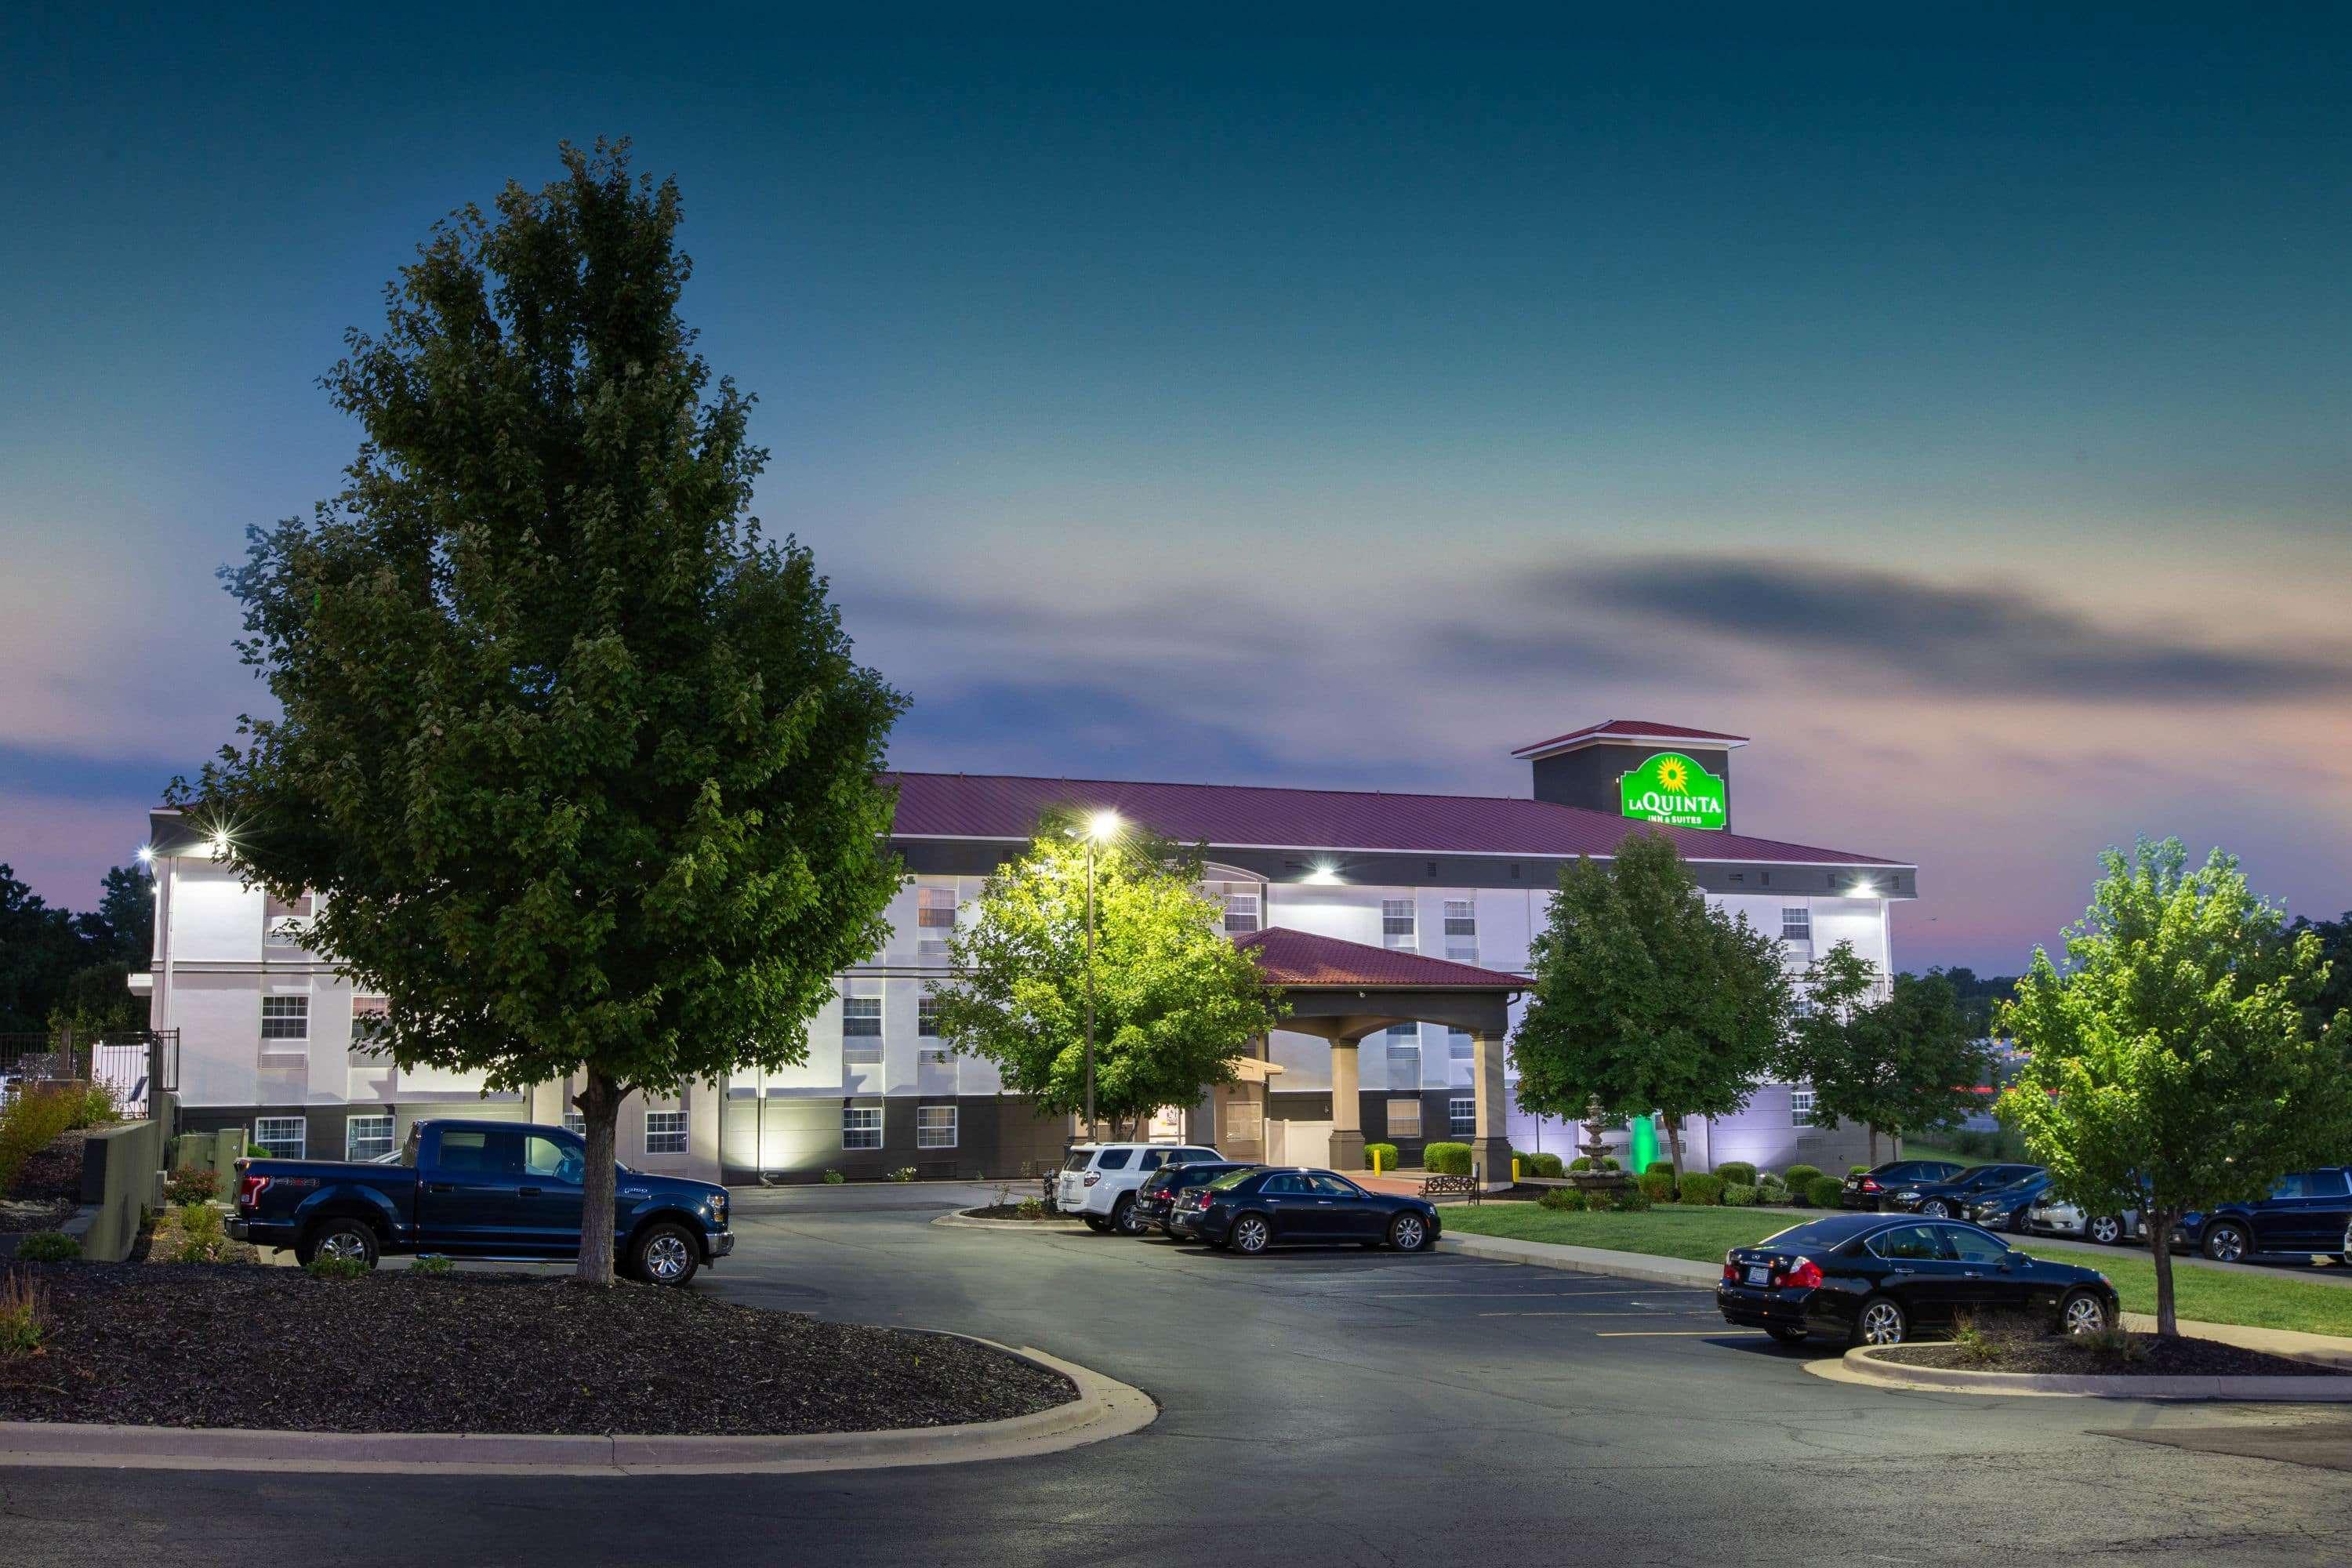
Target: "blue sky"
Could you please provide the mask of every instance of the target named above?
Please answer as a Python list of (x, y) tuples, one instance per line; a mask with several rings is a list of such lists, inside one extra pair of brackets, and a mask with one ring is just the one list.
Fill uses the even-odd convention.
[(2151, 830), (2241, 849), (2263, 888), (2312, 914), (2352, 905), (2347, 514), (2352, 331), (2342, 285), (2352, 146), (2345, 24), (2326, 7), (2049, 14), (2037, 6), (1578, 13), (1534, 26), (1505, 14), (1286, 8), (1279, 36), (1249, 13), (1189, 12), (1188, 30), (1112, 34), (1081, 10), (1000, 12), (986, 31), (914, 10), (663, 13), (572, 7), (252, 8), (227, 21), (36, 5), (0, 20), (7, 225), (0, 225), (0, 532), (14, 567), (0, 583), (0, 852), (51, 900), (81, 905), (139, 840), (143, 804), (266, 699), (228, 650), (236, 619), (212, 576), (250, 523), (300, 512), (333, 489), (357, 437), (315, 385), (418, 239), (452, 206), (552, 177), (557, 140), (630, 135), (641, 166), (681, 181), (704, 351), (761, 398), (756, 432), (774, 451), (758, 510), (816, 548), (863, 653), (917, 700), (893, 753), (904, 765), (1518, 793), (1510, 746), (1600, 717), (1640, 716), (1741, 731), (1741, 827), (1920, 861), (1927, 897), (1897, 920), (1903, 960), (2007, 967), (2079, 910), (2098, 847)]

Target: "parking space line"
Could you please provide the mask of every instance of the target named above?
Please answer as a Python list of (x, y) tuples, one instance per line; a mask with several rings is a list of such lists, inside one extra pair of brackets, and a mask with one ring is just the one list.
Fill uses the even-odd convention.
[(1486, 1311), (1475, 1314), (1481, 1318), (1504, 1317), (1560, 1317), (1631, 1316), (1654, 1318), (1671, 1316), (1714, 1315), (1710, 1313), (1689, 1311), (1632, 1311), (1620, 1310), (1612, 1311), (1592, 1310), (1538, 1310), (1519, 1312), (1508, 1311)]
[(1727, 1327), (1721, 1330), (1699, 1331), (1593, 1331), (1594, 1337), (1762, 1337), (1762, 1331), (1742, 1330)]

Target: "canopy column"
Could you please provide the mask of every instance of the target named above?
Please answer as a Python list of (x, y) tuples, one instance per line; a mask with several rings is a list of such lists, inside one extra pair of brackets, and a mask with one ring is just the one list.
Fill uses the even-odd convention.
[(1507, 1184), (1511, 1179), (1511, 1148), (1506, 1131), (1505, 1042), (1500, 1033), (1482, 1029), (1474, 1034), (1474, 1085), (1475, 1109), (1474, 1158), (1486, 1184)]
[(1330, 1076), (1332, 1105), (1332, 1131), (1329, 1136), (1328, 1168), (1343, 1173), (1363, 1169), (1365, 1142), (1361, 1130), (1358, 1039), (1334, 1040), (1330, 1044)]

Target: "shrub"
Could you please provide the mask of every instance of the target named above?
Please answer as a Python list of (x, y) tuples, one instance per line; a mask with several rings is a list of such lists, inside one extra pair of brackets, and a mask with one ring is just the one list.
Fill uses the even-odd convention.
[(359, 1258), (331, 1256), (322, 1254), (314, 1258), (305, 1268), (308, 1274), (314, 1279), (334, 1280), (357, 1279), (369, 1272), (367, 1264)]
[(68, 1126), (78, 1129), (114, 1123), (121, 1120), (119, 1100), (114, 1086), (101, 1082), (92, 1084), (82, 1089), (69, 1092), (68, 1098), (73, 1101), (73, 1118)]
[(1671, 1173), (1653, 1171), (1636, 1178), (1638, 1189), (1648, 1203), (1672, 1202), (1674, 1195), (1674, 1182)]
[(1755, 1205), (1758, 1202), (1759, 1188), (1751, 1183), (1728, 1182), (1724, 1184), (1719, 1201), (1725, 1206), (1740, 1207)]
[(1687, 1204), (1714, 1205), (1720, 1203), (1726, 1182), (1718, 1175), (1701, 1173), (1688, 1173), (1682, 1178), (1679, 1192), (1680, 1202)]
[(887, 1173), (887, 1179), (894, 1183), (910, 1183), (915, 1179), (916, 1171), (913, 1166), (897, 1168)]
[(1790, 1190), (1802, 1194), (1812, 1181), (1822, 1176), (1823, 1173), (1816, 1167), (1807, 1164), (1793, 1164), (1783, 1173), (1780, 1179)]
[(1779, 1178), (1768, 1174), (1760, 1179), (1756, 1188), (1756, 1202), (1763, 1205), (1784, 1205), (1791, 1203), (1792, 1195), (1788, 1185)]
[(1041, 1200), (1034, 1197), (1022, 1200), (1016, 1206), (1016, 1212), (1019, 1217), (1025, 1220), (1042, 1219), (1045, 1214), (1045, 1205)]
[(1736, 1183), (1754, 1185), (1758, 1179), (1758, 1171), (1755, 1165), (1748, 1162), (1734, 1161), (1721, 1163), (1716, 1165), (1713, 1173), (1728, 1183)]
[(47, 1331), (48, 1315), (46, 1294), (38, 1282), (19, 1271), (12, 1270), (0, 1278), (0, 1355), (28, 1354), (38, 1350)]
[(1538, 1152), (1528, 1157), (1531, 1166), (1523, 1165), (1523, 1169), (1528, 1173), (1546, 1178), (1559, 1178), (1565, 1176), (1565, 1165), (1559, 1155), (1548, 1152)]
[(1371, 1170), (1393, 1171), (1398, 1167), (1400, 1153), (1397, 1145), (1388, 1142), (1371, 1142), (1365, 1145), (1365, 1169)]
[(1434, 1142), (1425, 1144), (1423, 1153), (1423, 1168), (1432, 1173), (1446, 1174), (1470, 1174), (1473, 1167), (1474, 1150), (1468, 1143), (1450, 1142)]
[(183, 1234), (193, 1237), (213, 1237), (222, 1235), (224, 1228), (221, 1215), (209, 1203), (193, 1202), (177, 1205), (175, 1209), (176, 1219)]
[(1547, 1189), (1538, 1201), (1541, 1205), (1549, 1209), (1571, 1212), (1585, 1212), (1592, 1206), (1591, 1197), (1582, 1190), (1570, 1187)]
[(445, 1275), (453, 1271), (455, 1264), (451, 1258), (438, 1255), (419, 1255), (413, 1259), (409, 1269), (409, 1273), (434, 1276)]
[(59, 1231), (48, 1230), (28, 1234), (18, 1240), (16, 1250), (18, 1259), (30, 1262), (63, 1262), (79, 1258), (82, 1250), (79, 1240)]
[(1592, 1160), (1587, 1156), (1579, 1156), (1568, 1163), (1568, 1169), (1573, 1172), (1589, 1172), (1592, 1167)]
[(1834, 1207), (1838, 1204), (1843, 1184), (1836, 1178), (1824, 1175), (1815, 1178), (1807, 1184), (1805, 1194), (1809, 1205), (1817, 1207)]
[(1852, 1175), (1866, 1173), (1870, 1167), (1866, 1165), (1856, 1163), (1849, 1166), (1848, 1174)]
[(1611, 1207), (1618, 1212), (1644, 1212), (1652, 1208), (1653, 1201), (1649, 1194), (1639, 1187), (1630, 1186), (1619, 1190), (1611, 1197)]
[(22, 1090), (0, 1110), (0, 1194), (12, 1189), (26, 1162), (60, 1134), (73, 1127), (82, 1100), (78, 1093), (45, 1089)]
[(838, 1170), (827, 1169), (823, 1173), (822, 1179), (824, 1184), (843, 1184), (847, 1178)]
[(1655, 1160), (1648, 1163), (1644, 1173), (1653, 1174), (1663, 1173), (1671, 1175), (1675, 1168), (1672, 1160)]
[(192, 1203), (207, 1202), (218, 1195), (219, 1173), (209, 1168), (193, 1164), (184, 1164), (166, 1174), (164, 1191), (167, 1201), (175, 1206)]

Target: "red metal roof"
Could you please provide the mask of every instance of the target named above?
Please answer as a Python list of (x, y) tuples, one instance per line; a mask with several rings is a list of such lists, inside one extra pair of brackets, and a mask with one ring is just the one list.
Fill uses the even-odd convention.
[[(900, 789), (895, 836), (1018, 840), (1029, 838), (1047, 808), (1110, 809), (1172, 839), (1217, 847), (1377, 853), (1608, 858), (1629, 834), (1654, 826), (1602, 812), (1524, 798), (1422, 795), (1252, 786), (1042, 778), (998, 775), (898, 773), (883, 775)], [(1873, 857), (1714, 830), (1657, 826), (1691, 860), (1848, 866), (1908, 865)]]
[(1511, 755), (1523, 758), (1561, 748), (1579, 742), (1609, 739), (1642, 741), (1672, 741), (1702, 742), (1727, 746), (1746, 745), (1748, 737), (1684, 726), (1635, 720), (1610, 720), (1516, 749)]
[(1267, 984), (1286, 987), (1318, 986), (1364, 989), (1473, 990), (1525, 991), (1531, 983), (1526, 976), (1276, 926), (1234, 938), (1235, 946), (1252, 956)]

